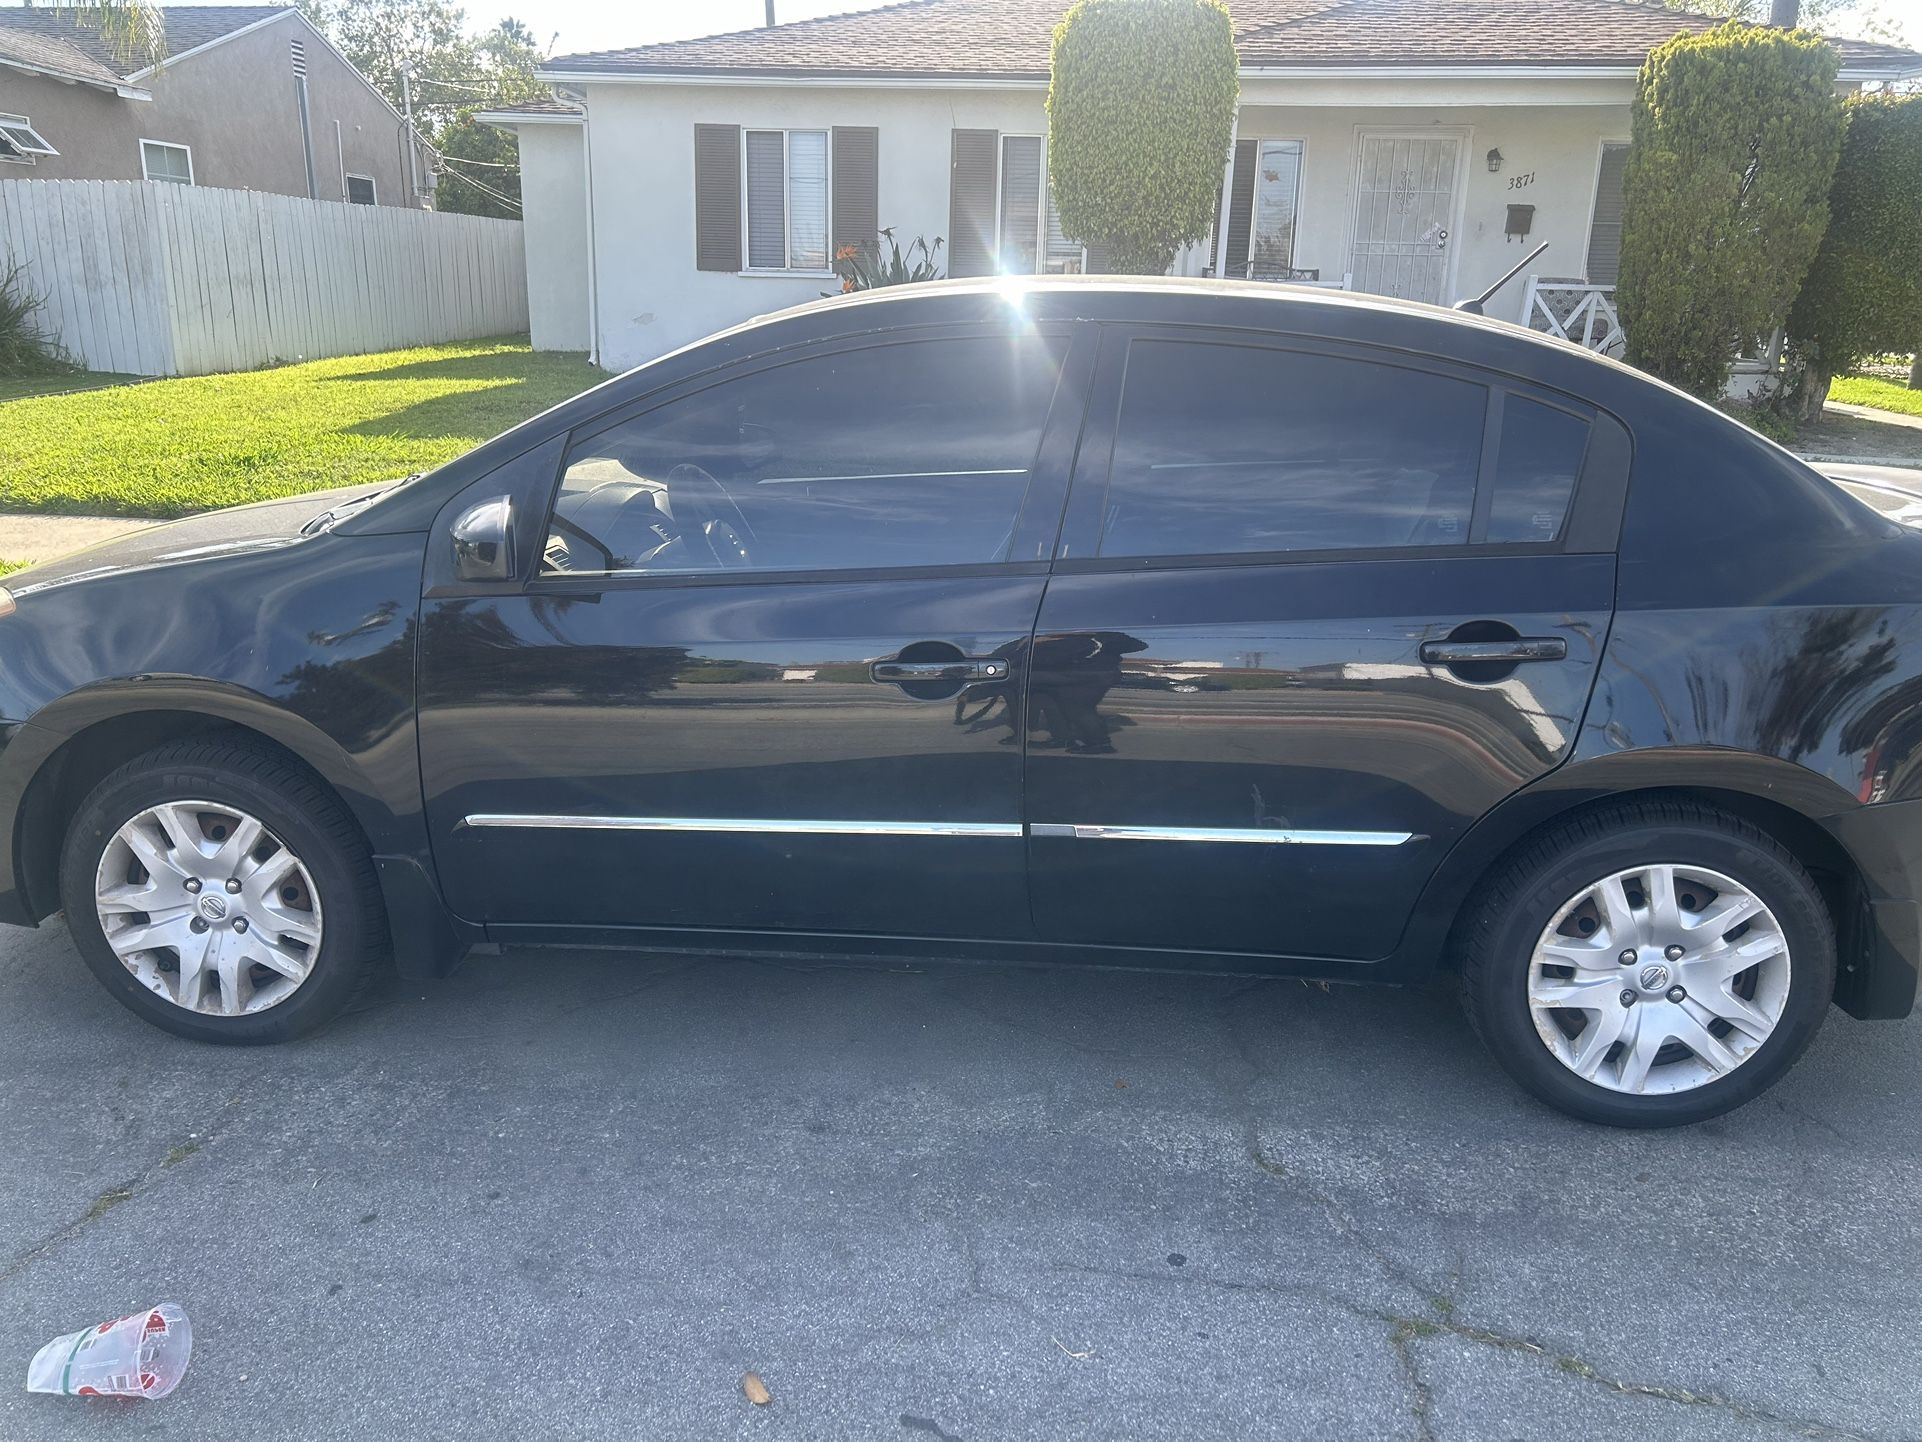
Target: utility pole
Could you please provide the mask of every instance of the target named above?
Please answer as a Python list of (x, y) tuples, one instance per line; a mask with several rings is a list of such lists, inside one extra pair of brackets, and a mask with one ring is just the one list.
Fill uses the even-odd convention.
[(409, 207), (418, 207), (420, 193), (417, 169), (417, 155), (418, 149), (413, 118), (411, 98), (411, 66), (403, 66), (401, 72), (407, 145), (408, 172), (410, 189)]
[(1771, 0), (1769, 24), (1774, 28), (1787, 29), (1796, 29), (1799, 19), (1799, 0)]
[(775, 0), (765, 0), (765, 24), (767, 28), (773, 28), (777, 25), (775, 10)]

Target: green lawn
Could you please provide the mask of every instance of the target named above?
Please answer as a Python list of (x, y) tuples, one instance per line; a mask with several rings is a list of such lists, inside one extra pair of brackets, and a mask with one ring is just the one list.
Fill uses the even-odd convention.
[(605, 378), (581, 356), (532, 352), (524, 343), (502, 339), (334, 359), (229, 375), (165, 380), (75, 394), (0, 400), (0, 510), (166, 516), (392, 477), (432, 467)]
[(85, 371), (41, 376), (0, 378), (0, 401), (36, 396), (51, 395), (129, 384), (145, 378), (139, 376)]
[(1860, 376), (1837, 377), (1831, 387), (1830, 400), (1922, 417), (1922, 391), (1908, 389), (1906, 384), (1879, 378)]

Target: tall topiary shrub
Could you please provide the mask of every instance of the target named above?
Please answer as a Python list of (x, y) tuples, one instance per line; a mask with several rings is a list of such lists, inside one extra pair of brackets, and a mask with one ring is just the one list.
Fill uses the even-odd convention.
[(1049, 172), (1064, 232), (1102, 258), (1104, 268), (1114, 273), (1164, 274), (1180, 247), (1204, 239), (1214, 222), (1238, 99), (1238, 59), (1229, 12), (1219, 0), (1076, 0), (1054, 31), (1048, 113)]
[(1839, 57), (1818, 37), (1731, 22), (1704, 33), (1680, 35), (1651, 52), (1640, 74), (1624, 186), (1624, 224), (1618, 292), (1629, 361), (1706, 399), (1721, 395), (1739, 346), (1781, 325), (1816, 253), (1827, 223), (1827, 202), (1846, 123), (1835, 86)]
[(1818, 415), (1833, 376), (1872, 354), (1906, 351), (1922, 333), (1922, 94), (1856, 96), (1848, 102), (1849, 127), (1830, 193), (1828, 230), (1789, 317), (1789, 336), (1805, 366), (1798, 407), (1804, 419)]

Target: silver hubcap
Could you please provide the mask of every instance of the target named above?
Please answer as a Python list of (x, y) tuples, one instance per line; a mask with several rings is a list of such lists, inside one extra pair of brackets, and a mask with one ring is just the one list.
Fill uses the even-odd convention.
[(207, 1015), (236, 1016), (257, 1013), (286, 1000), (304, 983), (321, 948), (321, 903), (306, 865), (255, 817), (219, 802), (184, 800), (148, 808), (124, 824), (107, 844), (96, 872), (96, 907), (103, 933), (124, 966), (142, 985), (184, 1009)]
[(1615, 1091), (1644, 1095), (1677, 1093), (1702, 1086), (1732, 1071), (1759, 1050), (1779, 1023), (1790, 989), (1790, 952), (1778, 920), (1762, 902), (1734, 879), (1704, 868), (1664, 863), (1618, 872), (1584, 889), (1557, 912), (1537, 942), (1528, 976), (1528, 1001), (1537, 1034), (1555, 1057), (1578, 1076)]

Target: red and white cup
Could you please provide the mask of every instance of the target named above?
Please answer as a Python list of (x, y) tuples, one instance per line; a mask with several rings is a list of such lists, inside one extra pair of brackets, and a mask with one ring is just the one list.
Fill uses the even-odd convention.
[(54, 1339), (37, 1352), (28, 1366), (27, 1390), (62, 1395), (162, 1398), (168, 1395), (183, 1378), (191, 1355), (192, 1335), (188, 1317), (177, 1304), (163, 1303), (137, 1313)]

